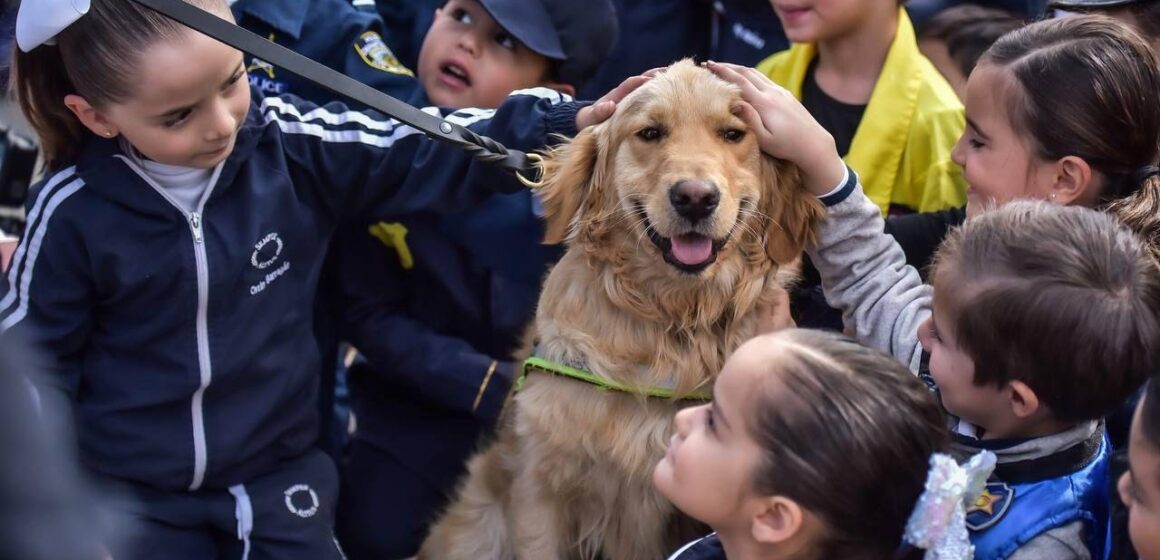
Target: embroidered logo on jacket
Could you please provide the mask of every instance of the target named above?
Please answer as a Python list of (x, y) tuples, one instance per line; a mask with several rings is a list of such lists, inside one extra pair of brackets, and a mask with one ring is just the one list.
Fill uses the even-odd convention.
[[(255, 244), (250, 261), (253, 267), (259, 270), (267, 270), (277, 263), (280, 258), (284, 248), (284, 244), (281, 238), (275, 231), (266, 235)], [(249, 290), (251, 295), (255, 295), (261, 292), (287, 272), (290, 267), (290, 262), (286, 261), (266, 273), (258, 283), (251, 285)]]
[(367, 31), (360, 35), (355, 41), (353, 46), (364, 62), (373, 68), (384, 71), (413, 77), (413, 72), (402, 64), (376, 31)]
[(297, 484), (287, 489), (284, 493), (284, 498), (285, 504), (290, 512), (302, 518), (308, 518), (314, 516), (318, 511), (320, 504), (318, 496), (310, 486), (303, 484)]
[(277, 233), (269, 233), (255, 245), (251, 258), (251, 262), (253, 266), (261, 270), (265, 269), (272, 265), (280, 257), (283, 247), (283, 242)]

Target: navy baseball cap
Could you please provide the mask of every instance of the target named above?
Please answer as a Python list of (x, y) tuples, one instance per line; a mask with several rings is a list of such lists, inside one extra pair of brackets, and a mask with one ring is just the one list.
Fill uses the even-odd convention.
[(1146, 2), (1150, 0), (1049, 0), (1046, 6), (1052, 8), (1071, 9), (1093, 9), (1117, 7)]
[(619, 26), (615, 8), (610, 0), (478, 0), (500, 26), (531, 50), (556, 62), (558, 80), (578, 88), (595, 74), (597, 69), (606, 59), (617, 40)]

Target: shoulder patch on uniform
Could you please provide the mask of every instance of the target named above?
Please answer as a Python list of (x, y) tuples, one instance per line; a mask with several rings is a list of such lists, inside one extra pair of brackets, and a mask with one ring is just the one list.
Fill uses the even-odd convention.
[(250, 63), (246, 69), (246, 73), (264, 72), (271, 79), (275, 79), (275, 70), (274, 66), (256, 57), (252, 57)]
[[(267, 62), (256, 57), (251, 57), (251, 61), (246, 68), (246, 73), (262, 72), (266, 73), (270, 79), (276, 79), (274, 66)], [(272, 31), (267, 38), (270, 42), (275, 42), (275, 34)]]
[(966, 527), (972, 531), (983, 531), (997, 524), (1009, 510), (1015, 498), (1015, 490), (1005, 483), (999, 482), (987, 483), (984, 490), (966, 512)]
[(414, 73), (400, 62), (393, 52), (386, 44), (378, 32), (368, 31), (361, 34), (356, 40), (354, 44), (355, 49), (366, 64), (376, 69), (401, 75), (414, 76)]

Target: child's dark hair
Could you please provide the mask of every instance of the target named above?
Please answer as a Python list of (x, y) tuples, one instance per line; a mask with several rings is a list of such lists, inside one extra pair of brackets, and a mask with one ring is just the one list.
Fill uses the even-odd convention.
[(1084, 15), (1037, 22), (1001, 37), (979, 62), (1006, 69), (1019, 87), (1014, 90), (1008, 110), (1014, 129), (1024, 131), (1036, 155), (1051, 162), (1070, 155), (1083, 158), (1104, 181), (1096, 203), (1118, 216), (1156, 249), (1160, 241), (1160, 177), (1140, 172), (1156, 163), (1160, 133), (1160, 71), (1149, 45), (1125, 25), (1104, 16)]
[(1022, 26), (1023, 22), (1021, 18), (1007, 11), (985, 7), (974, 4), (963, 4), (942, 11), (928, 21), (919, 35), (920, 40), (932, 39), (942, 41), (946, 46), (948, 54), (957, 66), (964, 77), (969, 75), (984, 52), (1001, 36)]
[(870, 559), (890, 558), (899, 547), (905, 524), (924, 486), (931, 454), (947, 446), (947, 430), (942, 410), (926, 386), (893, 358), (835, 333), (795, 329), (768, 336), (786, 349), (785, 357), (770, 366), (777, 371), (760, 390), (758, 413), (749, 419), (749, 429), (764, 454), (754, 474), (754, 490), (762, 495), (784, 495), (819, 517), (827, 528), (817, 558)]
[[(63, 98), (69, 94), (78, 94), (97, 109), (126, 99), (133, 94), (131, 87), (137, 82), (136, 69), (139, 55), (159, 40), (176, 35), (184, 26), (130, 0), (92, 0), (90, 11), (58, 35), (56, 45), (42, 45), (26, 53), (15, 47), (10, 90), (18, 101), (25, 117), (38, 135), (47, 168), (53, 169), (74, 158), (84, 138), (86, 129), (64, 105)], [(196, 5), (218, 6), (221, 0), (187, 0)]]
[(1060, 206), (1045, 202), (1017, 201), (968, 221), (949, 236), (937, 254), (934, 274), (936, 303), (945, 308), (955, 343), (973, 360), (975, 385), (1001, 385), (1018, 380), (1028, 385), (1056, 419), (1076, 422), (1104, 417), (1138, 389), (1155, 367), (1160, 349), (1160, 273), (1142, 241), (1112, 216), (1092, 209)]

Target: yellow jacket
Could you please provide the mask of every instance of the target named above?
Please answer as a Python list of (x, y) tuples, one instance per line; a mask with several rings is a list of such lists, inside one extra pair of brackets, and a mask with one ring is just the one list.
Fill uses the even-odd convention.
[[(964, 129), (963, 107), (952, 88), (918, 49), (913, 27), (904, 10), (900, 9), (899, 27), (874, 90), (844, 161), (859, 174), (866, 195), (885, 213), (892, 203), (921, 212), (933, 211), (965, 205), (965, 187), (960, 168), (951, 161), (950, 153)], [(814, 44), (795, 44), (790, 48), (760, 62), (757, 69), (801, 99), (803, 82), (808, 68), (816, 52)]]

